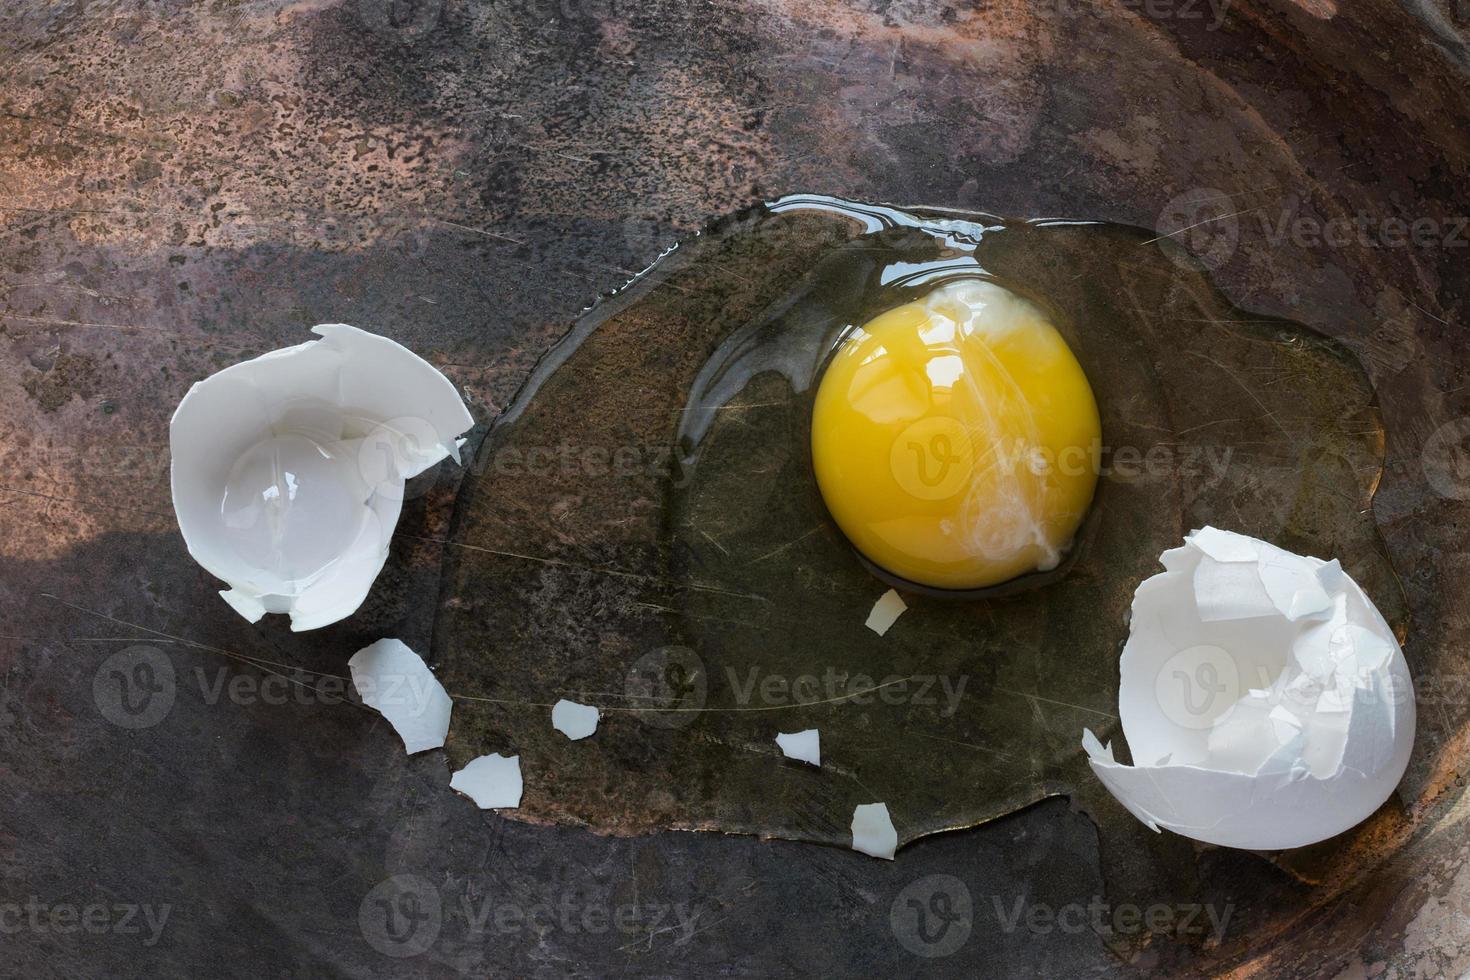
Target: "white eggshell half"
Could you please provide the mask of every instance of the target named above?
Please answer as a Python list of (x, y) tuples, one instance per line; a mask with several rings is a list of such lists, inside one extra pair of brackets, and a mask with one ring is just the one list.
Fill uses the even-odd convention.
[(170, 427), (172, 497), (187, 550), (205, 569), (231, 586), (220, 595), (252, 623), (267, 613), (288, 613), (293, 630), (314, 629), (345, 618), (361, 604), (385, 561), (402, 502), (404, 482), (448, 456), (458, 459), (458, 437), (474, 423), (454, 386), (435, 367), (395, 342), (342, 323), (311, 328), (322, 339), (271, 352), (222, 370), (193, 385), (175, 411)]
[(585, 705), (562, 698), (552, 708), (552, 725), (570, 740), (578, 740), (586, 738), (594, 734), (598, 726), (600, 715), (599, 709), (594, 706)]
[(518, 756), (503, 757), (498, 753), (475, 758), (451, 777), (451, 788), (467, 796), (482, 809), (505, 808), (515, 808), (519, 806), (523, 790), (523, 783)]
[(776, 736), (776, 743), (786, 757), (820, 767), (820, 738), (818, 728), (794, 733), (781, 733)]
[(1143, 581), (1134, 596), (1129, 637), (1120, 660), (1119, 715), (1135, 765), (1124, 765), (1088, 730), (1082, 739), (1094, 771), (1111, 793), (1144, 823), (1216, 845), (1261, 850), (1299, 847), (1340, 834), (1368, 817), (1390, 797), (1406, 769), (1415, 736), (1415, 708), (1412, 684), (1400, 645), (1378, 609), (1337, 562), (1296, 555), (1251, 537), (1206, 526), (1160, 557), (1166, 571)]
[(447, 736), (453, 702), (423, 659), (399, 639), (382, 639), (356, 653), (348, 662), (354, 687), (364, 704), (375, 709), (387, 719), (402, 739), (408, 754), (442, 747)]

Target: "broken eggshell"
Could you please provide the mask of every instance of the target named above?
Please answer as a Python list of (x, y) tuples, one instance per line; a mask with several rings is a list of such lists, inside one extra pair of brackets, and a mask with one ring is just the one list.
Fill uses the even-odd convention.
[(458, 437), (474, 423), (455, 387), (433, 366), (394, 341), (345, 324), (325, 324), (311, 328), (321, 339), (268, 353), (224, 369), (193, 385), (176, 409), (170, 427), (172, 497), (179, 525), (190, 554), (208, 571), (231, 586), (220, 595), (252, 623), (268, 612), (289, 614), (293, 631), (313, 629), (344, 619), (361, 604), (384, 563), (402, 504), (405, 482), (450, 455), (458, 461)]
[(894, 589), (889, 589), (877, 601), (872, 608), (865, 622), (865, 626), (880, 636), (884, 636), (897, 620), (908, 608), (902, 597)]
[(1261, 850), (1295, 848), (1338, 835), (1371, 815), (1392, 794), (1408, 764), (1416, 724), (1412, 684), (1399, 643), (1380, 612), (1338, 563), (1294, 554), (1254, 538), (1206, 526), (1160, 557), (1166, 571), (1144, 581), (1135, 593), (1129, 636), (1120, 659), (1119, 719), (1136, 765), (1121, 765), (1090, 730), (1082, 738), (1094, 771), (1113, 795), (1144, 823), (1216, 845)]
[(354, 688), (365, 705), (376, 710), (387, 719), (404, 742), (407, 753), (411, 754), (442, 747), (447, 736), (453, 701), (423, 659), (403, 642), (396, 639), (382, 639), (355, 653), (348, 663)]
[(882, 802), (856, 805), (851, 823), (852, 849), (871, 856), (893, 861), (897, 846), (897, 835), (886, 804)]
[(555, 728), (569, 739), (574, 741), (589, 737), (596, 732), (600, 717), (600, 710), (594, 706), (586, 705), (560, 698), (555, 704), (552, 711), (552, 723)]
[(779, 733), (775, 739), (778, 746), (786, 757), (820, 767), (820, 734), (818, 729), (810, 729), (792, 733)]
[(452, 774), (450, 787), (470, 798), (481, 809), (506, 809), (519, 807), (523, 791), (523, 781), (518, 755), (508, 757), (496, 753), (474, 758), (464, 768)]

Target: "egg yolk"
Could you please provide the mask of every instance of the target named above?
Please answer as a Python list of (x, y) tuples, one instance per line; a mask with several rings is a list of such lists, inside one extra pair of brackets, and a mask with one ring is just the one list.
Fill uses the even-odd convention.
[(813, 462), (820, 491), (837, 524), (863, 555), (887, 572), (919, 584), (948, 589), (975, 589), (995, 585), (1022, 574), (1056, 566), (1087, 511), (1096, 486), (1101, 439), (1099, 415), (1089, 381), (1066, 342), (1037, 306), (994, 283), (963, 279), (935, 289), (921, 299), (890, 310), (855, 330), (834, 355), (819, 384), (812, 415)]

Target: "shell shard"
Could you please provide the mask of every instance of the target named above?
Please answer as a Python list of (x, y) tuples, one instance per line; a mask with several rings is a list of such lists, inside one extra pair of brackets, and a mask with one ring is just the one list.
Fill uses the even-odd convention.
[(851, 824), (852, 848), (862, 853), (893, 861), (897, 845), (897, 835), (885, 802), (858, 805), (855, 809)]
[(881, 637), (886, 634), (896, 621), (907, 609), (906, 603), (896, 590), (889, 589), (874, 604), (865, 622), (865, 626)]
[(451, 788), (470, 798), (480, 809), (515, 808), (519, 806), (523, 790), (523, 781), (518, 756), (505, 757), (497, 753), (476, 758), (451, 776)]
[(820, 735), (818, 729), (810, 729), (794, 733), (779, 733), (775, 739), (776, 743), (786, 757), (820, 767)]
[(364, 704), (376, 710), (388, 720), (402, 739), (408, 754), (442, 747), (447, 736), (453, 701), (423, 659), (399, 639), (382, 639), (356, 653), (348, 662), (354, 687)]
[(570, 740), (578, 740), (586, 738), (595, 733), (599, 724), (600, 712), (595, 706), (586, 705), (560, 698), (552, 708), (552, 725)]

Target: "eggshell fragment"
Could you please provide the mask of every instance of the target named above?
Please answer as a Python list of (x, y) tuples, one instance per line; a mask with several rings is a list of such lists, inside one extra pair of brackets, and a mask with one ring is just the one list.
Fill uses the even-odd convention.
[(820, 745), (818, 729), (810, 729), (795, 733), (781, 733), (777, 735), (775, 741), (786, 757), (820, 767)]
[(523, 789), (523, 783), (518, 756), (503, 757), (497, 753), (476, 758), (451, 776), (451, 788), (467, 796), (482, 809), (515, 808), (519, 806)]
[(364, 704), (377, 710), (390, 722), (403, 741), (408, 754), (442, 747), (447, 735), (453, 702), (423, 659), (398, 639), (382, 639), (356, 653), (348, 662), (354, 687)]
[(596, 707), (578, 703), (562, 698), (552, 707), (552, 725), (570, 740), (579, 740), (590, 736), (595, 733), (599, 723), (600, 713)]
[(208, 571), (231, 586), (220, 595), (251, 623), (268, 613), (288, 613), (293, 631), (317, 628), (345, 618), (361, 604), (386, 559), (390, 538), (399, 516), (405, 482), (450, 455), (458, 461), (458, 437), (474, 422), (459, 395), (439, 370), (395, 342), (345, 324), (325, 324), (311, 328), (320, 338), (228, 367), (195, 384), (180, 403), (170, 424), (172, 498), (189, 553)]
[(882, 637), (907, 608), (906, 604), (900, 595), (894, 590), (890, 589), (882, 595), (873, 607), (864, 625)]
[(872, 856), (889, 860), (893, 860), (897, 845), (897, 835), (885, 803), (859, 804), (855, 809), (851, 825), (853, 849)]
[(1413, 744), (1415, 709), (1411, 679), (1398, 641), (1378, 610), (1337, 562), (1296, 555), (1254, 538), (1206, 526), (1160, 557), (1166, 571), (1144, 581), (1134, 595), (1130, 635), (1120, 659), (1120, 720), (1136, 765), (1124, 765), (1088, 730), (1082, 740), (1094, 771), (1114, 796), (1145, 824), (1223, 846), (1266, 850), (1302, 846), (1339, 834), (1368, 817), (1390, 796), (1405, 771)]

